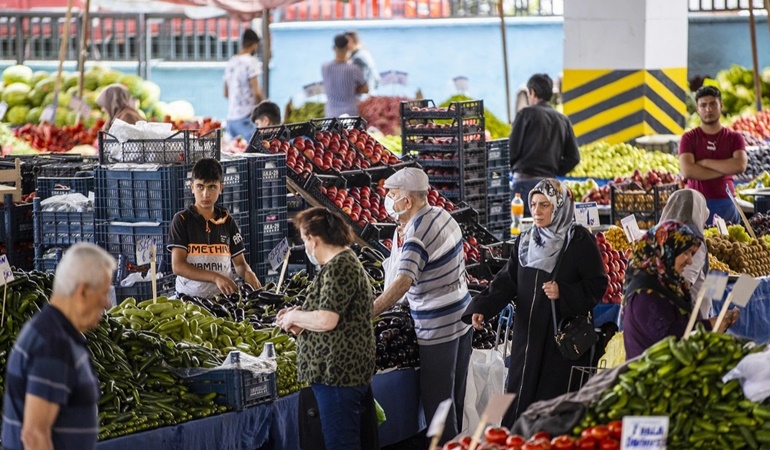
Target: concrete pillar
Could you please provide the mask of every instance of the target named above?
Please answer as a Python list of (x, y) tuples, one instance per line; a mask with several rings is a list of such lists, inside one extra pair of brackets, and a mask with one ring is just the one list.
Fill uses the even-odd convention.
[(565, 44), (563, 84), (564, 112), (571, 118), (579, 144), (602, 140), (614, 143), (629, 141), (640, 136), (654, 134), (682, 134), (686, 112), (685, 99), (687, 88), (688, 0), (569, 0), (565, 2), (564, 23)]

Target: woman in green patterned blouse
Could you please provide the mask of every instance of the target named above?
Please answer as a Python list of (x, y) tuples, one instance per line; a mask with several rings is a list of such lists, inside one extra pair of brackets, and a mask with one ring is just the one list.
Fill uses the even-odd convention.
[(307, 292), (303, 306), (281, 310), (277, 316), (277, 323), (282, 328), (297, 335), (299, 380), (310, 383), (318, 404), (322, 431), (327, 450), (361, 449), (361, 414), (366, 409), (365, 400), (375, 368), (375, 338), (371, 319), (373, 312), (372, 290), (363, 266), (349, 246), (353, 241), (353, 234), (349, 226), (339, 217), (323, 208), (312, 208), (299, 214), (295, 220), (310, 261), (322, 267)]

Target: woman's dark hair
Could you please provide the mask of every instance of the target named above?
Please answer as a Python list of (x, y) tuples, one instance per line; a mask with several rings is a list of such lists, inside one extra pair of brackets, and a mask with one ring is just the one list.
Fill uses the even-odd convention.
[(549, 101), (553, 95), (553, 82), (549, 75), (543, 73), (538, 74), (533, 74), (527, 83), (527, 88), (533, 91), (536, 97), (542, 100)]
[(295, 224), (305, 235), (318, 237), (326, 244), (337, 246), (347, 246), (352, 244), (354, 239), (353, 233), (350, 227), (342, 218), (326, 209), (321, 207), (316, 207), (304, 211), (297, 215), (294, 220)]

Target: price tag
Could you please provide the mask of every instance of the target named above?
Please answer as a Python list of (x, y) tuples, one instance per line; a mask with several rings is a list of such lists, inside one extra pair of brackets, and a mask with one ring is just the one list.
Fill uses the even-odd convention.
[(155, 255), (155, 239), (149, 237), (138, 240), (136, 246), (136, 266), (142, 266), (148, 264), (154, 259)]
[(2, 273), (2, 279), (0, 282), (4, 285), (14, 280), (15, 279), (10, 265), (7, 258), (7, 255), (0, 255), (0, 273)]
[(599, 212), (597, 202), (586, 202), (584, 203), (575, 203), (575, 219), (578, 224), (589, 228), (599, 225)]
[(484, 411), (483, 416), (487, 417), (487, 423), (497, 423), (502, 420), (503, 416), (514, 399), (517, 394), (496, 394), (490, 399), (488, 404)]
[(717, 215), (715, 214), (713, 218), (713, 222), (716, 227), (721, 235), (729, 235), (725, 220)]
[(46, 122), (53, 123), (55, 118), (56, 109), (53, 105), (49, 105), (43, 110), (40, 116), (40, 122)]
[(468, 77), (464, 76), (458, 76), (452, 79), (458, 92), (467, 92), (469, 89), (469, 81)]
[(735, 284), (732, 291), (732, 303), (741, 307), (745, 307), (748, 303), (759, 283), (759, 280), (745, 274), (741, 274)]
[(408, 83), (408, 76), (407, 72), (397, 71), (387, 71), (380, 74), (381, 79), (380, 81), (380, 85), (392, 85), (394, 84), (406, 86)]
[(289, 244), (287, 238), (285, 238), (273, 249), (272, 249), (268, 256), (268, 260), (273, 270), (277, 270), (283, 263), (283, 262), (290, 250)]
[(1, 101), (3, 102), (0, 102), (0, 120), (2, 120), (6, 113), (9, 108), (8, 104), (5, 101)]
[(640, 450), (665, 450), (669, 424), (669, 418), (666, 416), (627, 416), (623, 418), (622, 425), (621, 450), (639, 449)]
[(446, 399), (440, 403), (434, 415), (427, 432), (427, 437), (431, 437), (436, 436), (442, 433), (449, 412), (452, 405), (452, 399)]
[(76, 96), (72, 96), (69, 103), (69, 107), (71, 110), (79, 112), (81, 116), (88, 116), (91, 111), (91, 107), (84, 101), (80, 97)]
[(634, 242), (639, 239), (644, 235), (639, 228), (637, 221), (634, 215), (630, 215), (620, 220), (621, 224), (624, 231), (629, 242)]
[(729, 276), (727, 272), (715, 271), (711, 270), (707, 275), (702, 288), (704, 290), (706, 298), (714, 300), (720, 300), (723, 298)]
[(322, 82), (316, 82), (308, 85), (303, 86), (304, 93), (308, 97), (312, 97), (326, 93), (325, 92), (324, 87)]

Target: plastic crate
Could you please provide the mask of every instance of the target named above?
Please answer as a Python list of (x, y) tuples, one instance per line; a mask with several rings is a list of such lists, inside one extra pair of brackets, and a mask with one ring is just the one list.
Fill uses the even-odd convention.
[(459, 224), (463, 234), (466, 239), (471, 236), (475, 237), (479, 245), (488, 245), (500, 242), (500, 239), (491, 233), (484, 227), (480, 223), (472, 221), (468, 221)]
[(648, 136), (642, 136), (631, 141), (631, 145), (633, 145), (644, 150), (651, 151), (658, 151), (669, 154), (678, 155), (679, 140), (681, 140), (681, 136), (677, 135), (652, 135)]
[(269, 253), (286, 237), (286, 233), (282, 234), (275, 233), (264, 237), (261, 239), (254, 239), (251, 244), (252, 250), (251, 252), (253, 263), (262, 263), (268, 261)]
[(268, 148), (264, 148), (263, 141), (270, 141), (273, 139), (277, 139), (281, 141), (287, 141), (289, 138), (289, 131), (284, 125), (277, 125), (279, 126), (258, 127), (253, 134), (250, 140), (248, 152), (255, 153), (270, 153)]
[[(49, 157), (54, 161), (49, 164), (35, 166), (35, 174), (37, 178), (66, 178), (88, 176), (87, 174), (94, 171), (98, 164), (98, 157), (94, 157), (77, 155), (50, 155)], [(92, 172), (89, 176), (93, 176)]]
[(80, 242), (89, 242), (94, 243), (96, 239), (95, 211), (80, 212), (43, 211), (40, 199), (35, 199), (33, 204), (34, 218), (34, 241), (36, 246), (69, 245)]
[(491, 196), (494, 195), (508, 195), (510, 192), (510, 185), (507, 174), (493, 169), (487, 169), (487, 194)]
[[(115, 290), (116, 300), (119, 305), (126, 299), (130, 297), (140, 301), (153, 298), (152, 283), (150, 280), (145, 282), (139, 282), (135, 283), (131, 286), (122, 286), (118, 283), (114, 284)], [(175, 294), (175, 286), (176, 276), (171, 275), (156, 279), (157, 296), (169, 296)]]
[(284, 208), (283, 210), (278, 210), (266, 212), (260, 212), (252, 213), (251, 218), (251, 238), (258, 240), (273, 238), (279, 236), (281, 239), (287, 236), (287, 213)]
[(510, 213), (510, 202), (507, 195), (500, 196), (488, 197), (487, 204), (487, 226), (498, 223), (503, 223), (510, 225), (511, 218)]
[(636, 183), (625, 183), (623, 184), (613, 184), (610, 189), (610, 200), (611, 204), (610, 221), (613, 223), (630, 214), (638, 214), (651, 215), (656, 223), (659, 219), (661, 213), (671, 194), (680, 188), (678, 183), (673, 183), (654, 186), (648, 189), (644, 189)]
[(135, 221), (139, 220), (162, 221), (170, 221), (176, 213), (184, 208), (184, 187), (188, 169), (183, 166), (166, 166), (151, 171), (133, 170), (113, 170), (105, 168), (100, 168), (95, 172), (96, 192), (95, 198), (97, 215), (98, 220), (122, 220)]
[(486, 141), (486, 151), (488, 160), (502, 160), (507, 162), (505, 163), (509, 163), (509, 142), (508, 138), (502, 138), (498, 139)]
[(275, 400), (277, 396), (276, 376), (275, 372), (263, 373), (256, 374), (246, 369), (230, 368), (226, 369), (215, 369), (184, 379), (193, 393), (203, 395), (213, 392), (218, 393), (215, 399), (216, 403), (239, 411), (247, 407)]
[(655, 213), (634, 212), (634, 213), (621, 214), (611, 219), (611, 223), (619, 227), (623, 227), (622, 226), (621, 220), (625, 217), (629, 215), (634, 215), (637, 221), (640, 230), (647, 230), (656, 225), (659, 219)]
[(248, 264), (252, 262), (252, 241), (251, 212), (242, 212), (244, 213), (231, 214), (231, 216), (239, 228), (239, 230), (245, 246), (244, 256)]
[(288, 212), (299, 212), (304, 210), (308, 208), (308, 204), (300, 195), (296, 194), (291, 194), (287, 194), (286, 204)]
[(10, 241), (32, 241), (34, 237), (33, 203), (15, 205), (11, 194), (5, 194), (3, 199), (4, 203), (0, 209), (0, 225), (0, 240), (7, 243)]
[(115, 137), (104, 131), (99, 132), (98, 138), (99, 160), (101, 165), (117, 163), (181, 164), (192, 165), (202, 158), (213, 158), (219, 160), (221, 155), (221, 129), (217, 129), (200, 136), (196, 130), (181, 130), (164, 139), (131, 139), (122, 143)]
[(249, 210), (253, 212), (265, 212), (276, 209), (285, 209), (287, 205), (287, 171), (285, 154), (261, 155), (249, 155), (249, 182), (250, 204)]
[[(445, 108), (436, 108), (433, 100), (427, 99), (419, 100), (405, 102), (401, 102), (400, 107), (400, 117), (408, 119), (417, 118), (450, 119), (460, 117), (484, 116), (483, 100), (476, 100), (460, 102), (454, 102)], [(411, 108), (433, 108), (433, 111), (414, 110)]]
[[(358, 222), (353, 221), (351, 217), (344, 213), (334, 202), (321, 192), (321, 187), (327, 188), (333, 186), (340, 188), (347, 188), (345, 179), (341, 177), (315, 176), (314, 175), (308, 183), (306, 187), (308, 193), (318, 201), (325, 207), (339, 216), (349, 224), (356, 235), (361, 235), (363, 228)], [(358, 204), (357, 201), (354, 200), (354, 204)]]
[(36, 191), (36, 198), (45, 199), (55, 195), (64, 195), (74, 193), (79, 193), (87, 197), (90, 192), (94, 191), (95, 185), (95, 181), (93, 176), (87, 176), (83, 177), (41, 177), (37, 178)]
[(167, 245), (170, 226), (170, 222), (163, 222), (157, 225), (140, 225), (105, 223), (101, 223), (97, 224), (97, 244), (101, 246), (117, 259), (122, 255), (131, 263), (136, 263), (136, 246), (139, 241), (146, 238), (151, 238), (155, 240), (156, 252), (156, 257), (159, 259), (167, 254)]
[(55, 272), (56, 269), (61, 258), (35, 258), (34, 262), (34, 266), (35, 270), (46, 272)]
[(270, 264), (266, 262), (261, 263), (253, 264), (251, 266), (260, 282), (264, 286), (270, 283), (277, 284), (279, 280), (280, 276), (280, 272), (272, 270)]
[[(249, 176), (249, 160), (242, 157), (236, 157), (234, 158), (224, 159), (220, 161), (224, 172), (224, 188), (217, 201), (217, 205), (224, 207), (231, 213), (235, 214), (248, 212), (250, 205)], [(192, 180), (192, 175), (191, 171), (187, 171), (183, 191), (184, 196), (183, 207), (187, 205), (194, 204), (195, 201), (191, 186)]]
[(35, 257), (34, 242), (31, 240), (15, 241), (9, 241), (4, 243), (0, 243), (0, 246), (5, 246), (5, 253), (11, 266), (19, 269), (28, 271), (34, 269), (34, 261)]

